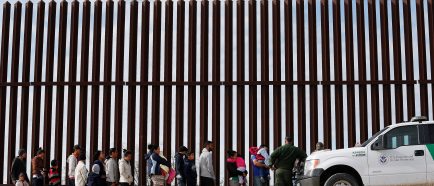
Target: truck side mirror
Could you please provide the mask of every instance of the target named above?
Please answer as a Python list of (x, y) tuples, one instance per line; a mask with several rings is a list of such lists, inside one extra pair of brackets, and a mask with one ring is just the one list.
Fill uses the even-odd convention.
[(385, 149), (384, 144), (384, 138), (383, 140), (384, 136), (382, 135), (381, 134), (373, 144), (372, 143), (371, 149), (374, 150), (383, 150)]

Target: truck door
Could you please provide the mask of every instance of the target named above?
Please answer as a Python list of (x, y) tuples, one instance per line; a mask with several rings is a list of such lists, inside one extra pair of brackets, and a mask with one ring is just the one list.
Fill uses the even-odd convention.
[(419, 128), (420, 133), (421, 143), (425, 145), (425, 149), (427, 170), (427, 182), (433, 185), (434, 181), (434, 124), (426, 124), (424, 125), (420, 125)]
[(369, 148), (368, 156), (370, 183), (376, 185), (395, 185), (418, 184), (426, 184), (426, 168), (425, 149), (425, 145), (420, 145), (418, 133), (418, 128), (415, 124), (411, 126), (403, 126), (392, 129), (385, 133), (383, 137), (383, 150), (373, 150)]

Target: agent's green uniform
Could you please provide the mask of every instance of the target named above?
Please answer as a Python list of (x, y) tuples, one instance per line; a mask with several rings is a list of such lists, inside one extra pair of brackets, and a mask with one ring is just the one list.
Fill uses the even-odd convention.
[(270, 156), (270, 162), (277, 168), (275, 176), (275, 186), (292, 186), (292, 172), (294, 164), (297, 158), (298, 159), (303, 160), (308, 156), (305, 152), (294, 146), (289, 144), (286, 144), (276, 149)]

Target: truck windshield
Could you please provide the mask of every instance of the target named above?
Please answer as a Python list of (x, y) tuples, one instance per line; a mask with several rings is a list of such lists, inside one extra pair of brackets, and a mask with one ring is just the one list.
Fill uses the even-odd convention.
[(379, 135), (383, 133), (388, 127), (387, 127), (383, 128), (383, 129), (379, 131), (371, 137), (360, 146), (365, 147), (367, 145), (374, 139)]

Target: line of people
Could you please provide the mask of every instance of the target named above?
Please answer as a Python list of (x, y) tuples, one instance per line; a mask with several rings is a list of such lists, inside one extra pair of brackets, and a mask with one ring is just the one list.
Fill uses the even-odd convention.
[[(133, 185), (133, 177), (131, 164), (132, 152), (128, 150), (123, 150), (123, 157), (118, 161), (118, 150), (114, 148), (109, 149), (109, 155), (107, 158), (104, 152), (100, 151), (96, 151), (91, 162), (91, 170), (89, 171), (86, 164), (86, 153), (82, 151), (80, 145), (74, 145), (72, 154), (67, 159), (67, 177), (66, 181), (68, 186), (128, 186)], [(51, 168), (47, 171), (44, 166), (45, 150), (38, 148), (36, 155), (31, 161), (31, 186), (42, 186), (46, 185), (55, 186), (61, 186), (61, 179), (58, 160), (51, 160), (50, 164)], [(17, 157), (12, 162), (10, 175), (13, 184), (17, 186), (29, 186), (30, 180), (26, 173), (26, 167), (25, 160), (27, 155), (25, 149), (20, 149)]]
[[(171, 185), (173, 181), (179, 186), (212, 186), (220, 184), (217, 180), (214, 172), (213, 157), (214, 144), (210, 141), (206, 141), (199, 158), (199, 164), (196, 168), (195, 161), (195, 153), (184, 146), (179, 147), (178, 151), (174, 157), (174, 167), (171, 163), (170, 160), (164, 157), (159, 146), (154, 144), (147, 145), (149, 151), (145, 154), (146, 168), (146, 185), (162, 186)], [(67, 159), (67, 177), (66, 181), (68, 186), (129, 186), (134, 184), (134, 178), (131, 164), (132, 156), (132, 152), (127, 150), (123, 150), (123, 158), (119, 159), (119, 153), (117, 149), (113, 148), (109, 149), (109, 157), (102, 151), (95, 152), (91, 166), (91, 170), (87, 171), (86, 158), (86, 154), (79, 145), (75, 145), (71, 154)], [(302, 160), (307, 157), (306, 153), (293, 145), (292, 138), (286, 137), (284, 145), (278, 148), (269, 156), (267, 145), (263, 145), (249, 148), (253, 181), (252, 185), (257, 186), (270, 186), (270, 170), (275, 171), (275, 185), (292, 185), (292, 172), (295, 160)], [(59, 168), (59, 163), (56, 159), (51, 161), (51, 167), (48, 172), (44, 167), (45, 151), (40, 147), (32, 161), (31, 182), (32, 186), (43, 186), (47, 177), (49, 186), (57, 186), (61, 183)], [(247, 185), (247, 181), (246, 177), (248, 173), (245, 161), (240, 154), (232, 150), (227, 151), (226, 168), (229, 186), (240, 186)], [(11, 182), (17, 186), (29, 186), (29, 178), (26, 174), (25, 161), (26, 156), (26, 151), (21, 149), (11, 165)]]

